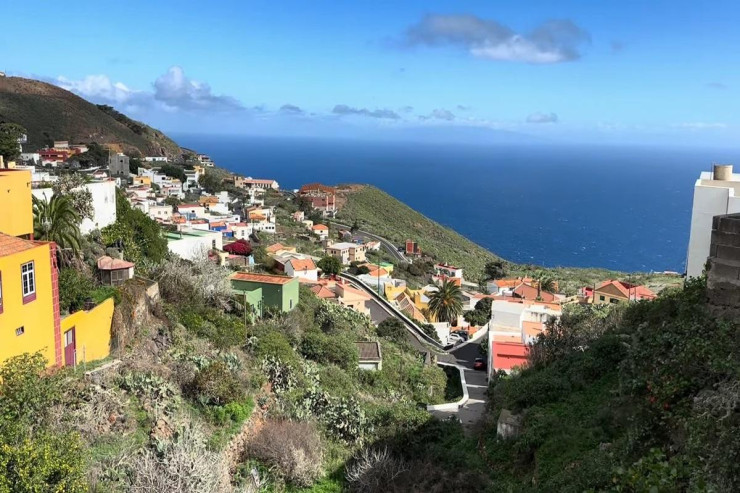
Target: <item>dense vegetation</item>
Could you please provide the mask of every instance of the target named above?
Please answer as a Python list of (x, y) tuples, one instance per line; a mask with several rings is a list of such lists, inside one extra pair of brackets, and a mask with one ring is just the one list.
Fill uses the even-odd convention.
[(143, 155), (166, 155), (172, 158), (180, 159), (181, 150), (173, 141), (160, 132), (142, 123), (134, 121), (109, 107), (95, 105), (57, 86), (39, 81), (15, 77), (1, 77), (0, 82), (0, 122), (9, 122), (21, 125), (27, 130), (28, 142), (23, 149), (38, 149), (52, 144), (54, 140), (67, 140), (73, 143), (85, 143), (96, 142), (101, 144), (114, 143), (120, 144), (127, 153), (135, 151)]
[(522, 427), (517, 439), (497, 440), (494, 424), (484, 437), (487, 459), (493, 471), (493, 483), (498, 491), (737, 491), (740, 486), (740, 463), (734, 459), (740, 452), (740, 356), (736, 342), (740, 336), (738, 322), (715, 317), (706, 306), (705, 286), (700, 280), (688, 284), (685, 290), (669, 292), (656, 301), (596, 310), (578, 307), (570, 311), (534, 347), (531, 367), (512, 377), (498, 376), (491, 385), (493, 419), (505, 408), (520, 417)]
[[(463, 267), (466, 279), (475, 282), (486, 278), (486, 264), (502, 260), (494, 254), (454, 231), (426, 217), (383, 191), (369, 185), (344, 187), (341, 193), (344, 202), (337, 218), (340, 222), (351, 225), (357, 222), (366, 230), (384, 237), (401, 246), (407, 238), (417, 241), (423, 252), (440, 261)], [(577, 268), (560, 267), (544, 270), (560, 283), (560, 288), (570, 295), (575, 294), (577, 288), (592, 285), (606, 279), (628, 279), (626, 273), (594, 268)], [(635, 283), (645, 283), (657, 291), (667, 286), (677, 286), (681, 281), (679, 277), (654, 274), (635, 274), (628, 277)], [(516, 264), (504, 261), (496, 273), (514, 276), (532, 275), (543, 270), (540, 266)], [(481, 225), (481, 227), (495, 227), (495, 225)]]

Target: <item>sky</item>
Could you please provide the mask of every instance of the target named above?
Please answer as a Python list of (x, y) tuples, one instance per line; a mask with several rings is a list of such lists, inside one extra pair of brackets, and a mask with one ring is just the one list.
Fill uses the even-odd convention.
[(41, 2), (0, 0), (4, 26), (17, 21), (17, 29), (0, 29), (0, 69), (11, 75), (42, 79), (64, 87), (93, 102), (109, 104), (128, 115), (169, 132), (295, 136), (444, 139), (484, 142), (513, 138), (546, 142), (736, 146), (740, 132), (740, 28), (740, 3), (733, 1), (633, 0), (611, 1), (576, 0), (512, 2), (508, 1), (279, 1), (193, 2), (186, 0)]

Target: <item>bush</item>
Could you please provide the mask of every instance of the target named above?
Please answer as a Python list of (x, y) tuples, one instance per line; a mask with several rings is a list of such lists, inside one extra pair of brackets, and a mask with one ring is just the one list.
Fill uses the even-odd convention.
[(91, 277), (80, 272), (73, 268), (62, 268), (59, 272), (59, 307), (62, 312), (72, 313), (83, 308), (83, 306), (87, 298), (91, 297), (94, 289), (94, 283)]
[(395, 342), (399, 342), (399, 343), (407, 341), (407, 330), (403, 322), (397, 318), (391, 317), (382, 321), (377, 327), (377, 332), (378, 336), (386, 338)]
[(132, 459), (128, 468), (129, 491), (168, 493), (207, 493), (229, 490), (228, 477), (228, 468), (218, 453), (208, 451), (204, 434), (198, 428), (185, 428), (173, 441), (161, 443), (159, 452), (148, 448), (144, 449)]
[(364, 449), (356, 455), (346, 471), (346, 478), (352, 491), (359, 493), (379, 493), (387, 491), (388, 486), (399, 476), (409, 470), (403, 459), (393, 456), (386, 447), (381, 449)]
[(209, 339), (217, 347), (221, 349), (226, 349), (243, 344), (246, 340), (246, 328), (244, 322), (238, 317), (226, 314), (219, 310), (211, 308), (204, 308), (200, 309), (192, 308), (187, 308), (178, 314), (179, 321), (188, 329), (200, 336)]
[(315, 425), (308, 422), (278, 421), (267, 421), (251, 440), (248, 446), (248, 454), (253, 457), (271, 466), (275, 474), (295, 485), (301, 487), (310, 487), (322, 474), (323, 448)]
[(320, 363), (329, 364), (334, 364), (346, 370), (348, 370), (356, 367), (358, 363), (358, 351), (356, 345), (351, 341), (339, 336), (330, 336), (317, 331), (313, 331), (305, 334), (302, 341), (300, 351), (304, 357)]
[(190, 395), (198, 402), (203, 405), (209, 405), (224, 406), (230, 403), (238, 401), (243, 401), (246, 397), (246, 383), (242, 381), (230, 371), (227, 365), (223, 362), (219, 361), (215, 361), (199, 371), (196, 374), (188, 389)]
[(324, 256), (317, 264), (318, 268), (321, 269), (324, 275), (335, 275), (340, 273), (342, 269), (342, 265), (341, 261), (337, 258), (332, 256)]

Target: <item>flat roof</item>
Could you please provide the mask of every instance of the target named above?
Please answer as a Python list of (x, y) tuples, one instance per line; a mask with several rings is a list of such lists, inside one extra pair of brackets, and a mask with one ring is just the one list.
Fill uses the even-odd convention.
[(166, 232), (165, 237), (169, 240), (175, 240), (184, 239), (189, 236), (192, 237), (203, 237), (215, 235), (220, 234), (220, 232), (216, 232), (204, 230), (190, 230), (192, 231), (174, 232)]

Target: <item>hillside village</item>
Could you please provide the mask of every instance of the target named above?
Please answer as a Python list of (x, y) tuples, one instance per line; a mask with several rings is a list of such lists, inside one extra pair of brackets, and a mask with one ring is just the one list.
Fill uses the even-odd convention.
[[(522, 418), (490, 401), (486, 389), (501, 384), (503, 377), (519, 375), (541, 357), (541, 346), (554, 327), (569, 323), (575, 313), (607, 314), (660, 298), (660, 293), (626, 279), (606, 279), (568, 294), (558, 289), (561, 281), (543, 269), (510, 276), (503, 261), (486, 264), (486, 279), (467, 279), (463, 268), (423, 252), (416, 237), (398, 245), (367, 230), (362, 223), (343, 224), (338, 188), (313, 182), (288, 191), (273, 179), (245, 177), (220, 170), (206, 154), (192, 154), (187, 163), (173, 163), (163, 156), (133, 157), (107, 145), (103, 163), (79, 161), (94, 146), (60, 141), (36, 152), (22, 152), (26, 137), (21, 134), (13, 160), (0, 159), (0, 210), (14, 212), (0, 215), (0, 326), (7, 331), (0, 349), (0, 363), (18, 364), (23, 355), (40, 354), (45, 368), (68, 369), (96, 382), (120, 365), (131, 375), (163, 379), (157, 370), (143, 373), (132, 358), (146, 352), (158, 362), (186, 358), (192, 375), (181, 384), (184, 397), (213, 371), (237, 388), (232, 399), (204, 386), (194, 402), (229, 451), (236, 446), (232, 462), (251, 457), (258, 460), (248, 475), (235, 476), (235, 466), (213, 483), (258, 487), (265, 479), (305, 487), (327, 479), (319, 469), (295, 475), (274, 471), (279, 458), (240, 443), (258, 426), (282, 426), (270, 416), (273, 408), (292, 418), (309, 412), (346, 457), (358, 453), (362, 435), (378, 440), (395, 424), (380, 419), (372, 432), (354, 396), (338, 390), (344, 385), (376, 395), (368, 401), (389, 413), (399, 401), (438, 423), (457, 422), (460, 440), (467, 440), (487, 422), (487, 405), (501, 411), (492, 428), (497, 439), (518, 435)], [(726, 211), (718, 211), (692, 227), (692, 246), (698, 234), (707, 238), (691, 252), (731, 269), (736, 245), (720, 244), (727, 235), (717, 233)], [(315, 378), (340, 379), (319, 399), (314, 388), (308, 410), (299, 411), (290, 400), (296, 374), (335, 371), (338, 367), (352, 375), (352, 382), (334, 374)], [(153, 440), (171, 440), (176, 435), (175, 414), (163, 411), (153, 401), (142, 408)], [(718, 303), (733, 307), (733, 281), (709, 277)], [(337, 413), (340, 400), (355, 431), (350, 439), (321, 413)], [(384, 401), (380, 394), (396, 394), (385, 380), (391, 373), (407, 391), (396, 400)], [(171, 328), (132, 335), (142, 318)], [(729, 182), (734, 188), (737, 176), (719, 169), (717, 191)], [(249, 361), (250, 386), (238, 383), (244, 361)], [(97, 472), (96, 481), (125, 489), (124, 480), (105, 478)], [(306, 318), (322, 329), (298, 336)], [(189, 345), (177, 346), (176, 339), (195, 337)], [(130, 381), (114, 392), (134, 392)], [(114, 422), (126, 412), (118, 410), (109, 415)], [(329, 458), (313, 457), (321, 469)], [(331, 362), (332, 370), (312, 366)], [(331, 478), (337, 485), (354, 480)], [(431, 448), (420, 454), (428, 462)], [(251, 355), (240, 361), (241, 350)], [(712, 179), (702, 177), (701, 187)]]

